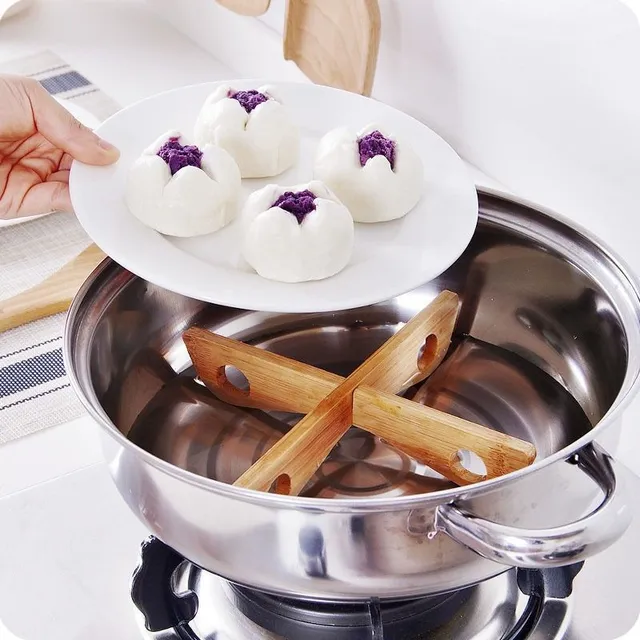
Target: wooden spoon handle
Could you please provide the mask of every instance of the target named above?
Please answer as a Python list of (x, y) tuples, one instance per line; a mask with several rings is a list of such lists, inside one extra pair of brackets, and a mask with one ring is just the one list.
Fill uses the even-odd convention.
[(4, 301), (0, 301), (0, 333), (21, 325), (59, 313), (66, 311), (80, 286), (93, 270), (106, 256), (97, 246), (93, 244), (45, 280), (32, 288)]

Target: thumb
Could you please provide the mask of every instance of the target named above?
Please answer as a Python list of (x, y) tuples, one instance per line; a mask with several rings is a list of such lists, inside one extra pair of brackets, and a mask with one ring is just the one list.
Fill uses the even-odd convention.
[(96, 165), (108, 165), (114, 163), (119, 157), (119, 151), (112, 145), (99, 137), (92, 131), (77, 120), (60, 104), (46, 92), (38, 82), (28, 84), (26, 88), (31, 103), (35, 123), (39, 132), (53, 144), (68, 154), (74, 159), (87, 164)]

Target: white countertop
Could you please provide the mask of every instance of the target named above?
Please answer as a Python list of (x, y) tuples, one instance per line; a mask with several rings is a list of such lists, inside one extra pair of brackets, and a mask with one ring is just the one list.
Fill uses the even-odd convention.
[[(37, 4), (26, 13), (0, 23), (0, 61), (31, 54), (46, 48), (53, 50), (123, 105), (176, 86), (236, 76), (234, 72), (153, 15), (143, 2), (132, 0), (90, 0), (84, 1), (51, 0)], [(0, 447), (0, 499), (21, 522), (24, 528), (35, 527), (22, 543), (12, 522), (8, 533), (0, 533), (0, 548), (13, 544), (29, 544), (39, 562), (48, 563), (53, 571), (71, 557), (71, 550), (43, 552), (40, 546), (46, 546), (48, 535), (57, 535), (59, 540), (78, 540), (77, 526), (96, 534), (87, 542), (86, 553), (97, 555), (96, 530), (102, 514), (96, 501), (109, 506), (120, 520), (120, 526), (109, 537), (122, 546), (122, 581), (134, 562), (138, 542), (144, 535), (142, 528), (119, 500), (115, 488), (111, 487), (103, 464), (97, 436), (97, 428), (87, 416)], [(126, 640), (137, 638), (132, 632), (124, 632), (116, 620), (118, 614), (105, 608), (98, 619), (80, 615), (73, 629), (58, 627), (56, 618), (71, 620), (70, 606), (56, 590), (55, 582), (44, 580), (48, 591), (36, 588), (47, 614), (39, 621), (32, 619), (18, 597), (10, 604), (3, 595), (0, 599), (0, 615), (13, 632), (25, 640), (113, 639)], [(640, 414), (637, 402), (628, 420), (619, 453), (623, 461), (640, 474), (640, 439), (636, 435), (635, 423)], [(73, 594), (80, 594), (86, 588), (96, 597), (115, 597), (122, 608), (126, 606), (127, 591), (110, 583), (101, 587), (84, 587), (74, 578)], [(7, 594), (15, 581), (10, 555), (0, 552), (0, 593)], [(81, 495), (85, 500), (77, 503), (76, 521), (56, 522), (56, 510), (45, 505), (50, 504), (64, 510), (64, 518), (74, 518), (74, 510), (68, 501), (80, 500)], [(37, 486), (42, 490), (19, 503), (18, 493)], [(580, 221), (582, 225), (601, 228), (602, 220)], [(493, 185), (476, 172), (479, 184)], [(9, 635), (0, 628), (0, 640), (9, 640)], [(15, 585), (29, 589), (28, 579)], [(136, 540), (135, 546), (123, 541)]]

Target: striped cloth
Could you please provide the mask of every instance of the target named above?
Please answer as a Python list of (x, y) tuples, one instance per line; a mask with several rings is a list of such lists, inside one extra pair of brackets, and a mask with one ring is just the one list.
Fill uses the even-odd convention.
[[(65, 317), (61, 314), (0, 334), (0, 444), (74, 419), (82, 415), (83, 410), (70, 386), (62, 361), (62, 339)], [(53, 214), (14, 226), (0, 227), (0, 300), (10, 297), (39, 283), (88, 246), (91, 242), (72, 214)], [(0, 72), (34, 77), (53, 95), (80, 107), (101, 120), (118, 111), (118, 106), (87, 78), (73, 69), (54, 53), (47, 51), (0, 66)]]

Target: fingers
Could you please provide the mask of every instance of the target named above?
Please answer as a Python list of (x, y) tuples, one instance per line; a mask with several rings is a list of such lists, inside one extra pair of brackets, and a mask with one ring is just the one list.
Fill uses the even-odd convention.
[(35, 124), (41, 134), (53, 144), (68, 154), (74, 159), (87, 164), (96, 165), (106, 165), (114, 163), (119, 158), (119, 151), (109, 143), (99, 138), (96, 134), (76, 120), (69, 112), (46, 92), (39, 83), (32, 81), (26, 81), (25, 86), (31, 102)]
[(47, 182), (63, 182), (68, 184), (69, 180), (70, 172), (69, 170), (60, 170), (49, 175), (46, 179)]
[(73, 159), (70, 155), (65, 153), (62, 158), (58, 166), (58, 169), (62, 171), (63, 170), (69, 170), (73, 161)]
[(73, 212), (70, 197), (68, 183), (63, 181), (49, 181), (37, 184), (27, 191), (18, 210), (18, 216), (27, 216), (40, 214), (54, 211)]

